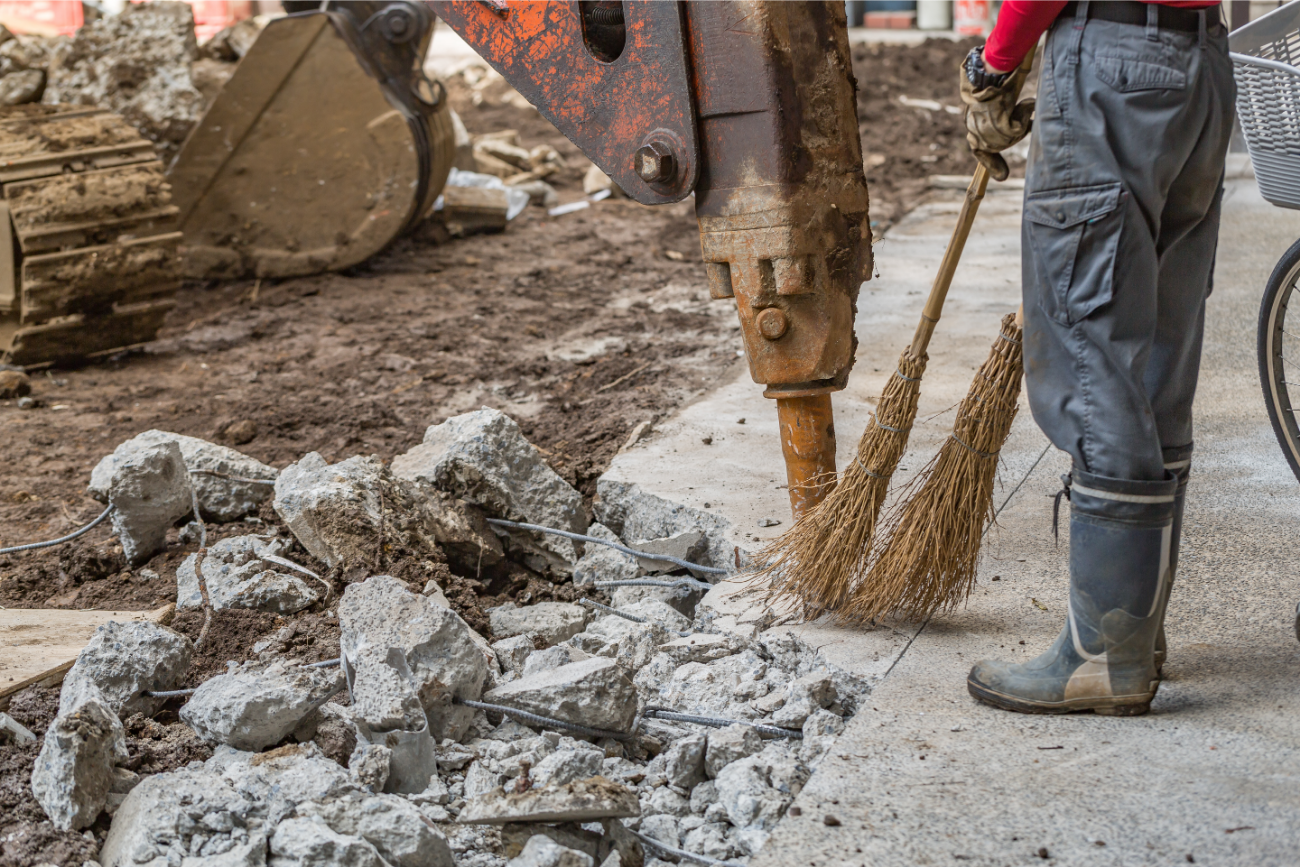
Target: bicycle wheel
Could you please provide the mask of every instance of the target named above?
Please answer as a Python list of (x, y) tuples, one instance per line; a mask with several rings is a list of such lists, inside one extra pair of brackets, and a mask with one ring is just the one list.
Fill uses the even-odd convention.
[[(1269, 417), (1278, 441), (1294, 474), (1300, 481), (1300, 427), (1297, 422), (1292, 392), (1300, 398), (1300, 312), (1288, 325), (1287, 312), (1300, 279), (1300, 241), (1296, 241), (1279, 260), (1268, 282), (1261, 306), (1258, 328), (1258, 358), (1262, 388)], [(1295, 379), (1288, 382), (1288, 374)]]

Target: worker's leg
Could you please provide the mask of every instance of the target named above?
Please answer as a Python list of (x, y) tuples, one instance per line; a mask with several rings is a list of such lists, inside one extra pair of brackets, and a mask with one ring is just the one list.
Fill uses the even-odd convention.
[[(1187, 487), (1193, 451), (1192, 407), (1199, 371), (1207, 296), (1211, 292), (1223, 194), (1222, 168), (1233, 126), (1235, 90), (1229, 59), (1215, 53), (1207, 38), (1204, 73), (1197, 79), (1195, 97), (1204, 103), (1207, 119), (1204, 132), (1167, 195), (1157, 246), (1160, 263), (1157, 294), (1157, 328), (1145, 379), (1160, 439), (1165, 469), (1178, 479), (1171, 541), (1169, 579), (1166, 588), (1166, 603), (1177, 574)], [(1167, 653), (1162, 608), (1154, 655), (1158, 671), (1163, 668)]]
[[(1165, 600), (1177, 480), (1166, 471), (1161, 433), (1146, 380), (1159, 329), (1162, 221), (1170, 195), (1188, 163), (1198, 156), (1204, 131), (1217, 119), (1200, 83), (1207, 67), (1204, 36), (1080, 19), (1056, 25), (1048, 42), (1026, 192), (1024, 234), (1025, 352), (1027, 391), (1034, 417), (1055, 445), (1072, 454), (1070, 614), (1061, 636), (1049, 651), (1025, 666), (980, 663), (967, 680), (974, 696), (1016, 710), (1047, 712), (1083, 709), (1141, 713), (1155, 693), (1154, 647)], [(1214, 200), (1213, 186), (1198, 214), (1204, 220)]]

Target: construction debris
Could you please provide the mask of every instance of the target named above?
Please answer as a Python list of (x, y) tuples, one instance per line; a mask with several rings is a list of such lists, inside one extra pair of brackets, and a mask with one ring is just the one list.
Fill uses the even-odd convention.
[(269, 666), (246, 664), (204, 682), (189, 699), (181, 711), (181, 717), (204, 740), (242, 750), (257, 751), (277, 744), (297, 729), (303, 720), (343, 687), (342, 674), (338, 669), (311, 669), (278, 661)]
[[(288, 543), (279, 539), (255, 536), (233, 536), (215, 542), (203, 556), (201, 566), (208, 596), (208, 603), (213, 610), (232, 609), (248, 609), (281, 614), (292, 614), (310, 606), (325, 595), (326, 587), (322, 581), (289, 571), (264, 557), (280, 558), (288, 549)], [(199, 554), (190, 554), (177, 569), (177, 608), (203, 607), (204, 599), (198, 576)]]
[(71, 40), (58, 43), (51, 52), (42, 102), (97, 106), (117, 112), (155, 144), (167, 161), (174, 156), (203, 111), (204, 100), (191, 78), (190, 65), (198, 56), (192, 8), (187, 3), (163, 1), (144, 4), (128, 4), (119, 15), (106, 17), (83, 26)]
[(121, 543), (126, 561), (131, 566), (141, 565), (165, 546), (167, 532), (179, 519), (192, 512), (194, 500), (189, 475), (179, 446), (173, 440), (149, 444), (129, 442), (120, 446), (103, 486), (107, 500), (112, 509), (112, 523)]
[(201, 514), (204, 520), (223, 522), (236, 521), (252, 513), (271, 496), (277, 471), (271, 467), (230, 448), (197, 438), (159, 430), (148, 430), (122, 444), (110, 455), (101, 460), (92, 472), (88, 492), (97, 500), (107, 503), (110, 483), (117, 466), (141, 447), (174, 441), (179, 447), (185, 468), (191, 475), (191, 483), (198, 497)]
[(60, 713), (68, 713), (80, 695), (90, 687), (98, 690), (100, 698), (112, 713), (123, 718), (136, 713), (152, 715), (162, 707), (162, 700), (146, 696), (147, 692), (173, 689), (190, 665), (193, 647), (189, 639), (165, 626), (149, 622), (110, 622), (99, 627), (64, 678), (59, 705)]
[[(211, 609), (250, 608), (285, 614), (309, 609), (337, 619), (339, 665), (304, 666), (284, 630), (255, 644), (252, 657), (179, 692), (193, 651), (187, 639), (159, 625), (111, 623), (101, 628), (67, 676), (58, 716), (45, 734), (32, 789), (57, 828), (85, 828), (107, 811), (113, 822), (98, 856), (103, 867), (132, 867), (162, 859), (219, 859), (222, 865), (298, 864), (385, 867), (579, 867), (658, 864), (640, 840), (723, 860), (755, 854), (867, 691), (865, 684), (828, 664), (792, 635), (705, 633), (711, 618), (674, 587), (619, 588), (655, 592), (611, 605), (526, 599), (488, 610), (482, 635), (457, 613), (458, 593), (431, 580), (422, 592), (399, 576), (362, 574), (381, 541), (441, 557), (444, 545), (465, 572), (477, 555), (503, 576), (541, 564), (561, 583), (574, 571), (590, 594), (604, 581), (643, 579), (649, 569), (684, 570), (591, 544), (580, 559), (571, 541), (546, 534), (500, 530), (486, 522), (499, 516), (586, 530), (581, 497), (548, 468), (512, 420), (497, 411), (479, 410), (430, 428), (423, 443), (386, 467), (377, 458), (359, 456), (332, 464), (311, 453), (276, 476), (274, 506), (290, 529), (224, 537), (177, 567), (178, 602), (183, 608), (203, 604), (200, 569)], [(201, 463), (269, 479), (275, 471), (212, 444), (153, 430), (121, 446), (96, 468), (92, 488), (117, 508), (136, 508), (118, 493), (127, 479), (140, 490), (174, 491), (155, 476), (187, 480)], [(606, 520), (634, 530), (637, 547), (672, 557), (711, 559), (711, 527), (690, 525), (690, 515), (623, 490), (598, 505)], [(182, 724), (216, 749), (211, 758), (155, 775), (128, 770), (121, 718), (154, 713), (173, 700)], [(200, 511), (238, 513), (227, 488), (216, 488)], [(319, 579), (294, 561), (308, 555), (339, 570)], [(186, 516), (178, 504), (153, 522), (165, 530)], [(617, 531), (600, 523), (593, 537), (623, 545)], [(662, 718), (662, 707), (715, 727)], [(763, 742), (775, 725), (791, 728), (790, 736)], [(344, 582), (341, 596), (329, 594), (332, 579)], [(603, 833), (573, 824), (603, 821)], [(24, 737), (0, 720), (6, 739)], [(329, 701), (346, 688), (347, 704)]]

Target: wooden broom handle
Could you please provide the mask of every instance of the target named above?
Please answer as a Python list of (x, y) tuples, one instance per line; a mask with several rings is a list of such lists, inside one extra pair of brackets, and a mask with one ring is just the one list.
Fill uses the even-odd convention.
[[(951, 240), (946, 249), (913, 339), (909, 352), (913, 358), (921, 358), (926, 352), (935, 328), (940, 318), (943, 306), (977, 211), (986, 191), (989, 178), (987, 169), (981, 162), (977, 167), (968, 187)], [(1035, 48), (1031, 48), (1020, 65), (1021, 74), (1017, 84), (1017, 97), (1033, 61)]]

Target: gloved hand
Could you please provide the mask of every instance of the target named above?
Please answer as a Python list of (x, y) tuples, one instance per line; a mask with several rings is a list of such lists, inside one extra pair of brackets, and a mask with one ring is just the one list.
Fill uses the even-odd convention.
[(961, 97), (965, 105), (963, 116), (967, 131), (968, 144), (973, 154), (987, 169), (994, 180), (1003, 181), (1010, 175), (1007, 163), (999, 152), (1017, 143), (1029, 133), (1035, 104), (1033, 99), (1015, 102), (1028, 71), (1021, 67), (999, 80), (983, 70), (982, 48), (975, 48), (963, 63), (961, 69)]

